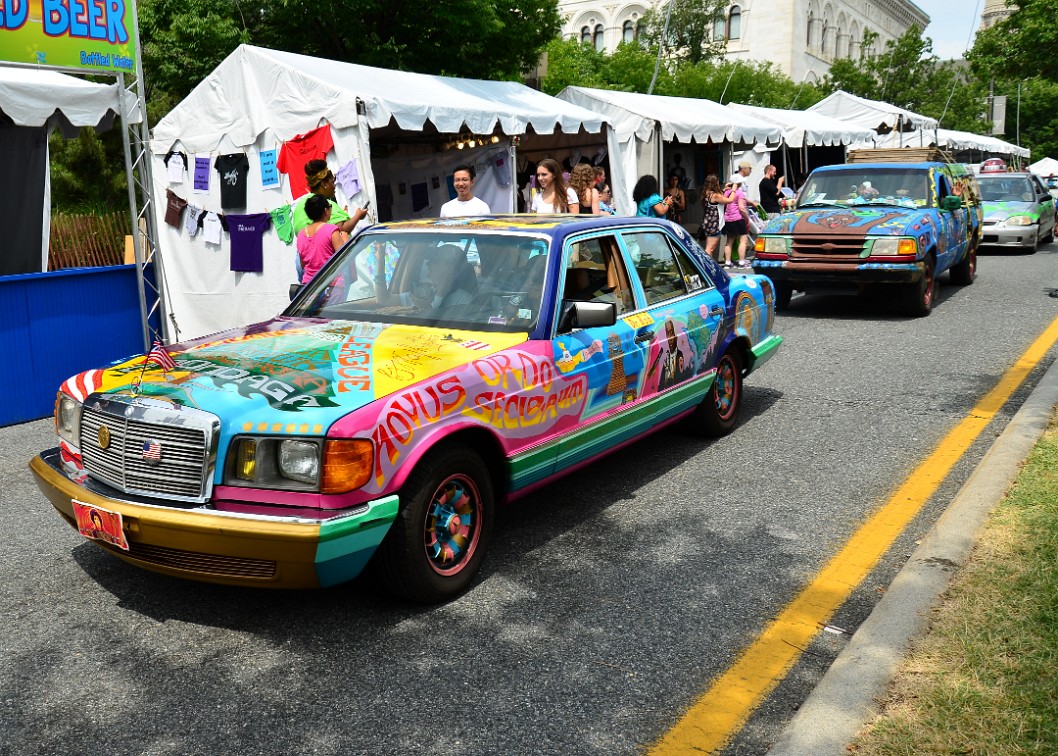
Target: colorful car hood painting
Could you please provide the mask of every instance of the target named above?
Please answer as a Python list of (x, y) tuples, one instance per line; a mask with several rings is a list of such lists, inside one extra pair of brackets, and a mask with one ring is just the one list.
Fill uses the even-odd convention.
[(830, 236), (859, 237), (897, 236), (906, 235), (918, 236), (922, 233), (930, 233), (933, 228), (933, 218), (928, 214), (899, 208), (862, 206), (845, 208), (813, 208), (786, 213), (769, 222), (763, 233), (774, 234), (801, 234), (824, 233)]

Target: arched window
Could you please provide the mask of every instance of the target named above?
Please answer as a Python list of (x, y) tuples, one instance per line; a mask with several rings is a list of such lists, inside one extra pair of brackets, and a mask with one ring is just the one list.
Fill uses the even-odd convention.
[(830, 31), (827, 20), (824, 19), (820, 45), (820, 49), (823, 54), (827, 54), (828, 38)]
[(602, 24), (597, 24), (594, 29), (594, 46), (596, 50), (600, 52), (604, 50), (604, 28)]
[(589, 26), (584, 26), (581, 30), (581, 34), (580, 39), (581, 43), (592, 43), (592, 37), (591, 30)]
[(713, 29), (713, 36), (714, 40), (727, 39), (727, 19), (725, 15), (721, 14), (715, 19)]
[(622, 38), (623, 42), (630, 43), (636, 41), (638, 34), (638, 28), (634, 21), (628, 20), (623, 23), (623, 29)]
[(741, 9), (737, 4), (731, 8), (730, 12), (728, 30), (728, 37), (731, 39), (740, 39), (740, 33)]
[(809, 9), (808, 18), (806, 40), (806, 45), (811, 48), (813, 40), (813, 30), (815, 21), (813, 11)]

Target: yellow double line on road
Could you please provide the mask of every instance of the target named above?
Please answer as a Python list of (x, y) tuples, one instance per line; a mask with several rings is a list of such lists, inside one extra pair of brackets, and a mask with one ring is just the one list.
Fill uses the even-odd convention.
[(872, 516), (790, 604), (764, 630), (758, 637), (692, 706), (668, 733), (649, 751), (652, 756), (693, 753), (700, 754), (719, 752), (742, 727), (750, 715), (790, 670), (808, 644), (869, 573), (937, 489), (948, 473), (1058, 339), (1058, 318), (1035, 341), (970, 412), (940, 442), (934, 452), (917, 467), (880, 510)]

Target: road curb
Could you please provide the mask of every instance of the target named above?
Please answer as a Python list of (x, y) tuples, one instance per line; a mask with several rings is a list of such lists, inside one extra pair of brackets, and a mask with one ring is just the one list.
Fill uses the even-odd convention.
[(1003, 499), (1029, 453), (1047, 428), (1058, 399), (1058, 361), (1050, 367), (926, 537), (922, 541), (881, 599), (769, 750), (766, 756), (846, 756), (846, 746), (878, 712), (889, 686), (913, 639), (925, 631), (930, 613), (955, 572), (968, 558), (977, 534), (992, 509)]

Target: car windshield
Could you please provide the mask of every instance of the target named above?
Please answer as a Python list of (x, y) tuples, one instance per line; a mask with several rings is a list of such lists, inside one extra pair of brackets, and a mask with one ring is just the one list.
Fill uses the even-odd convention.
[(548, 238), (507, 233), (470, 232), (441, 229), (421, 230), (382, 230), (365, 232), (341, 249), (292, 304), (285, 314), (299, 316), (513, 332), (532, 330), (540, 314), (545, 271), (550, 250)]
[(800, 194), (797, 203), (798, 208), (816, 205), (837, 204), (844, 206), (871, 204), (897, 205), (907, 207), (925, 207), (929, 202), (928, 171), (912, 169), (850, 168), (846, 170), (831, 170), (812, 174)]
[(1022, 177), (1015, 177), (999, 176), (993, 177), (981, 176), (978, 180), (980, 185), (982, 198), (986, 201), (1009, 202), (1013, 201), (1030, 202), (1034, 200), (1033, 188), (1029, 179)]

